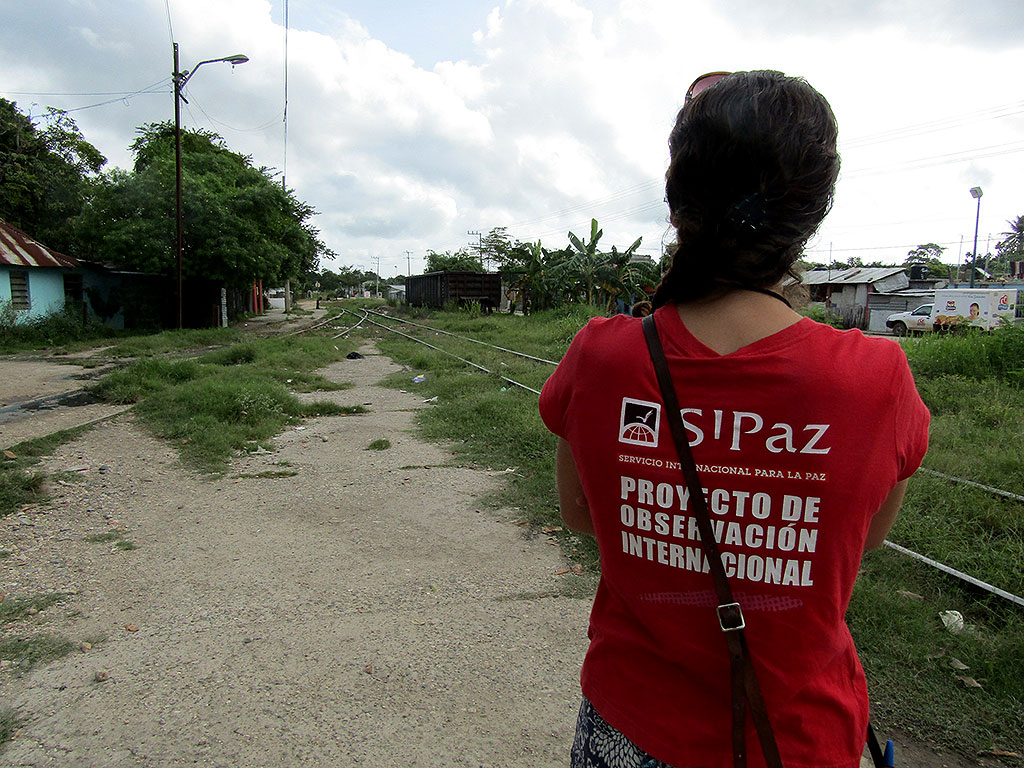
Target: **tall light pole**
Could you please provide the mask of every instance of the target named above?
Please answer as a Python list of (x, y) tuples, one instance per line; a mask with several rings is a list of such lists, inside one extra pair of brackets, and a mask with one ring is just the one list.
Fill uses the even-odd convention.
[(202, 64), (217, 62), (226, 62), (234, 65), (243, 64), (249, 61), (247, 56), (241, 54), (201, 61), (190, 71), (179, 71), (179, 49), (177, 43), (173, 43), (173, 66), (175, 133), (176, 193), (176, 235), (178, 326), (179, 330), (183, 327), (182, 270), (182, 249), (183, 237), (182, 214), (182, 182), (180, 102), (188, 103), (183, 94), (184, 87)]
[(978, 230), (980, 218), (980, 201), (984, 191), (979, 187), (972, 187), (970, 191), (971, 196), (977, 200), (976, 224), (974, 238), (974, 247), (972, 253), (972, 261), (969, 287), (973, 289), (977, 254), (977, 250)]

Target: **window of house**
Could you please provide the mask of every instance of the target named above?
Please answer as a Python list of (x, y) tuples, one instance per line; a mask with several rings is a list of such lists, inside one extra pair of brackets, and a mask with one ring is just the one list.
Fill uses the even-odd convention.
[(65, 302), (83, 302), (83, 279), (81, 274), (71, 273), (64, 272), (63, 277), (63, 282)]
[(27, 270), (10, 270), (9, 274), (12, 306), (16, 310), (30, 310), (30, 301)]

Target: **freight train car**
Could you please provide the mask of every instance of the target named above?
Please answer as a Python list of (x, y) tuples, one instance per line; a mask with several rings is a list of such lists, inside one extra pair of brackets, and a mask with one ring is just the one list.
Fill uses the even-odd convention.
[(409, 305), (439, 308), (450, 302), (463, 303), (477, 301), (485, 311), (489, 312), (499, 307), (501, 299), (501, 278), (499, 274), (493, 273), (462, 271), (450, 271), (429, 273), (406, 278), (406, 300)]

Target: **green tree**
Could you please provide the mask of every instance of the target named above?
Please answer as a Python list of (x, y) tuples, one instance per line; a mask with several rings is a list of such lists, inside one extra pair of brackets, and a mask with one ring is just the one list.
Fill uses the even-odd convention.
[(89, 194), (91, 183), (106, 162), (102, 154), (84, 138), (73, 120), (63, 112), (52, 110), (44, 117), (46, 125), (41, 129), (29, 118), (20, 112), (13, 102), (0, 98), (0, 217), (51, 247), (76, 255), (76, 237), (73, 219), (81, 210)]
[[(220, 137), (205, 131), (182, 132), (183, 216), (183, 270), (185, 277), (201, 277), (241, 288), (255, 278), (274, 283), (315, 270), (321, 256), (331, 255), (310, 220), (316, 211), (273, 180), (270, 170), (253, 166), (249, 157), (230, 151)], [(136, 160), (131, 172), (117, 170), (100, 178), (93, 195), (78, 219), (82, 249), (95, 259), (112, 262), (144, 272), (170, 274), (176, 269), (174, 126), (167, 122), (146, 125), (131, 147)]]
[(437, 272), (460, 271), (483, 272), (484, 268), (480, 262), (479, 257), (469, 254), (464, 248), (453, 253), (449, 251), (442, 253), (428, 251), (426, 258), (425, 272)]
[(511, 251), (515, 247), (510, 236), (508, 235), (506, 227), (495, 227), (482, 237), (481, 244), (481, 255), (485, 265), (501, 265), (506, 261)]
[(935, 278), (944, 278), (949, 276), (950, 266), (940, 261), (945, 248), (934, 243), (919, 244), (916, 248), (910, 250), (902, 265), (908, 268), (914, 266), (927, 266), (929, 276)]
[(1002, 233), (1003, 239), (997, 243), (995, 257), (990, 270), (994, 274), (1009, 274), (1009, 261), (1024, 261), (1024, 216), (1019, 216), (1015, 219), (1007, 221), (1010, 230)]

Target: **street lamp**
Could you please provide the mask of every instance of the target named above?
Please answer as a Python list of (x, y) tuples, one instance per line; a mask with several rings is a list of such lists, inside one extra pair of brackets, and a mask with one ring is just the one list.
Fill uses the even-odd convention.
[(179, 330), (183, 327), (182, 316), (182, 240), (182, 184), (180, 102), (188, 103), (183, 94), (184, 87), (202, 64), (217, 62), (227, 62), (233, 66), (249, 62), (248, 57), (241, 54), (201, 61), (190, 71), (179, 71), (179, 49), (177, 43), (173, 43), (173, 66), (175, 134), (176, 186), (176, 234), (178, 325)]
[(973, 289), (974, 285), (975, 268), (977, 257), (977, 249), (978, 231), (980, 216), (980, 203), (983, 192), (980, 187), (972, 187), (970, 191), (971, 196), (977, 200), (976, 224), (974, 238), (974, 245), (972, 253), (972, 262), (969, 287)]

